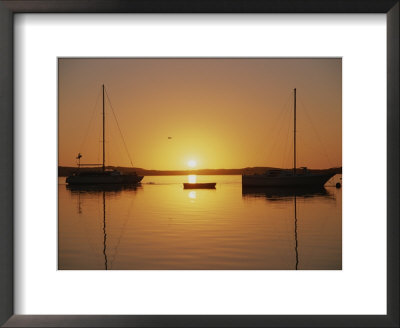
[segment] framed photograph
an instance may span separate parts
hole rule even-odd
[[[59,156],[58,221],[58,270],[342,270],[341,157],[342,153],[341,58],[186,58],[58,58],[58,152]],[[294,80],[297,88],[291,89]]]
[[[0,1],[1,27],[1,166],[1,236],[0,323],[5,326],[243,326],[357,326],[398,327],[399,290],[398,286],[399,106],[399,1],[303,2],[290,0],[283,2],[179,2],[94,1],[89,3],[62,1]]]

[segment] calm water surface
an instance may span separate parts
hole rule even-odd
[[[102,270],[173,269],[246,270],[250,269],[273,270],[317,269],[342,269],[342,191],[333,187],[296,193],[286,190],[242,190],[241,176],[146,176],[138,188],[109,190],[68,190],[64,178],[59,178],[59,238],[58,261],[59,269],[85,270],[90,269]],[[216,190],[184,190],[182,183],[195,180],[199,182],[217,182]]]

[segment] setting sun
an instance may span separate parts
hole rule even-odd
[[[197,163],[195,160],[189,160],[187,163],[188,166],[192,168],[196,167]]]

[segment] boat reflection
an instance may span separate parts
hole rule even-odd
[[[334,195],[327,190],[323,187],[311,188],[282,188],[260,187],[246,187],[242,186],[242,197],[246,198],[249,197],[257,197],[264,198],[269,201],[292,201],[293,197],[302,198],[307,198],[318,197],[330,199],[335,199]]]
[[[99,184],[100,185],[66,185],[66,189],[71,191],[72,192],[79,192],[98,193],[103,191],[106,192],[119,192],[125,190],[130,190],[135,191],[142,188],[141,184],[132,185],[114,184],[107,184],[103,185]]]
[[[260,187],[246,187],[242,186],[242,197],[247,198],[247,197],[264,198],[268,201],[275,202],[293,202],[293,206],[294,238],[294,248],[295,262],[294,267],[297,271],[299,267],[299,258],[298,235],[297,198],[306,199],[316,197],[327,198],[325,199],[335,200],[334,195],[329,192],[324,187],[302,188],[282,188]]]
[[[107,254],[106,249],[107,251],[107,246],[106,242],[107,242],[106,223],[106,193],[107,192],[103,191],[102,200],[103,198],[103,237],[104,235],[103,244],[103,251],[105,263],[105,270],[108,270],[108,263]]]
[[[117,194],[123,191],[133,191],[135,194],[137,190],[142,188],[140,184],[136,185],[106,184],[108,185],[66,185],[67,190],[71,191],[71,195],[72,194],[78,195],[78,214],[82,214],[81,195],[94,194],[102,194],[102,225],[103,223],[102,230],[103,234],[102,253],[104,257],[104,269],[108,270],[109,268],[107,252],[107,233],[106,226],[107,228],[106,211],[106,197]]]
[[[295,256],[296,260],[295,265],[295,270],[298,270],[299,259],[298,248],[298,243],[297,224],[297,199],[295,194],[294,196],[294,230],[295,248]]]

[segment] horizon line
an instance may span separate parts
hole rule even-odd
[[[195,171],[214,170],[236,170],[264,168],[270,168],[286,170],[293,170],[293,167],[285,168],[273,166],[250,166],[238,168],[213,168],[191,169],[148,169],[140,167],[133,167],[113,165],[107,165],[104,167],[108,168],[112,167],[116,168],[129,169],[137,169],[149,171],[184,171],[191,172]],[[306,167],[307,169],[312,170],[322,170],[335,169],[342,168],[342,165],[338,166],[335,166],[327,168],[314,168]],[[65,168],[80,168],[77,166],[58,165],[58,168],[62,167]],[[296,167],[296,169],[300,169],[305,167],[303,166],[299,167]],[[85,167],[86,169],[90,169],[92,167]]]

